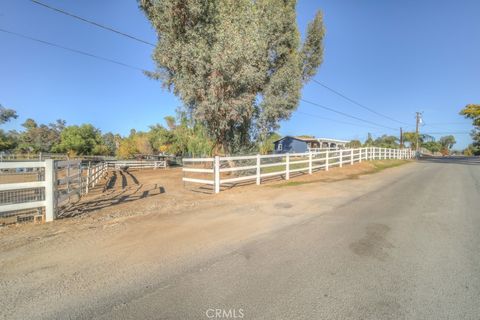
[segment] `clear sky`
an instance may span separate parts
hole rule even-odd
[[[469,132],[472,125],[457,114],[468,103],[480,103],[480,25],[478,21],[480,0],[414,0],[392,1],[368,0],[299,0],[297,7],[299,28],[303,32],[317,9],[322,9],[327,30],[324,61],[315,79],[370,108],[411,125],[405,130],[413,130],[415,122],[415,111],[423,111],[424,121],[423,132]],[[19,129],[25,118],[32,118],[41,123],[48,123],[60,118],[71,124],[92,123],[104,132],[112,131],[126,135],[131,128],[146,130],[149,125],[163,121],[163,116],[172,115],[181,103],[174,95],[162,89],[159,82],[148,79],[139,71],[54,48],[0,32],[0,103],[17,111],[21,116],[3,129]],[[25,0],[0,0],[0,28],[5,29],[119,61],[144,69],[152,69],[151,47],[59,14]],[[46,3],[152,42],[156,39],[154,31],[133,0],[41,0]],[[372,126],[310,105],[302,102],[290,120],[282,123],[280,133],[294,135],[306,134],[343,139],[365,139],[369,131],[375,136],[385,133],[398,135],[397,131]],[[315,83],[311,82],[304,87],[302,94],[303,98],[385,126],[397,128],[400,124],[371,113],[347,101]],[[468,134],[456,134],[458,148],[464,148],[470,141]],[[443,134],[433,134],[437,138]]]

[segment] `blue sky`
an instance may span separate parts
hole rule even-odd
[[[411,124],[409,130],[415,125],[415,111],[423,111],[425,125],[420,129],[424,132],[469,132],[472,125],[457,114],[466,103],[480,103],[479,77],[480,71],[480,25],[478,21],[480,1],[414,0],[397,1],[363,0],[300,0],[297,6],[299,27],[302,33],[318,8],[323,11],[327,31],[324,60],[315,79],[367,106],[400,121]],[[131,128],[146,130],[149,125],[163,121],[163,116],[172,115],[181,102],[172,94],[161,88],[160,84],[145,77],[141,72],[29,41],[0,32],[0,104],[17,110],[20,118],[7,125],[3,129],[19,129],[25,118],[32,118],[41,123],[48,123],[60,118],[71,124],[92,123],[104,132],[112,131],[127,134]],[[151,47],[59,14],[34,4],[27,0],[0,0],[0,28],[85,51],[146,69],[152,69]],[[134,0],[61,0],[42,0],[46,3],[155,43],[155,33]],[[397,131],[376,127],[323,110],[302,102],[290,120],[282,123],[280,133],[294,135],[306,134],[343,139],[365,139],[369,131],[375,136],[385,133],[398,135]],[[311,81],[302,91],[303,98],[385,126],[396,128],[402,125],[371,113],[345,100]],[[457,148],[464,148],[470,141],[470,136],[457,133]],[[434,134],[437,138],[444,134]]]

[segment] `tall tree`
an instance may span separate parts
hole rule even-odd
[[[398,139],[396,136],[382,135],[382,136],[374,140],[373,145],[377,147],[388,148],[399,148]]]
[[[476,155],[480,155],[480,104],[468,104],[465,108],[460,111],[460,114],[468,118],[473,120],[473,124],[474,128],[471,133],[471,135],[473,142],[471,146],[469,146],[469,150]]]
[[[443,154],[449,154],[450,151],[453,146],[456,142],[456,140],[454,136],[452,135],[447,135],[449,136],[444,136],[439,139],[439,143],[441,147],[441,150]]]
[[[80,126],[75,125],[66,127],[61,133],[61,141],[51,149],[55,152],[66,152],[72,155],[108,154],[108,148],[103,143],[101,131],[90,124],[84,124]]]
[[[204,1],[182,0],[138,0],[140,6],[157,32],[158,41],[153,57],[157,67],[156,71],[147,75],[159,80],[181,98],[190,116],[205,127],[215,142],[215,150],[230,153],[249,143],[252,134],[264,137],[277,128],[280,120],[288,119],[299,103],[301,86],[315,75],[317,68],[322,63],[324,30],[321,12],[317,13],[313,21],[309,24],[305,40],[302,46],[297,26],[294,0],[218,0]]]
[[[15,110],[6,108],[0,104],[0,125],[5,123],[11,120],[11,119],[15,119],[19,117],[18,116]]]
[[[359,148],[363,145],[362,144],[359,140],[354,139],[347,143],[347,147],[350,148]]]
[[[374,142],[373,137],[372,139],[372,134],[370,133],[368,133],[367,138],[364,143],[364,146],[368,147],[373,146]]]
[[[422,144],[422,147],[428,150],[433,154],[440,151],[442,147],[439,142],[433,141],[429,141]]]
[[[17,150],[23,152],[50,152],[54,146],[60,143],[60,135],[65,127],[65,120],[58,120],[54,123],[48,125],[42,124],[38,124],[34,119],[27,119],[22,125],[25,130],[19,134],[18,141],[19,139]]]
[[[10,150],[16,147],[17,143],[16,134],[13,132],[6,132],[2,129],[0,129],[0,151]],[[0,125],[1,125],[13,119],[16,119],[18,116],[15,110],[6,108],[0,104]]]

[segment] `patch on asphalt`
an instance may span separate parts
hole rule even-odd
[[[373,258],[384,261],[389,257],[388,250],[394,247],[386,238],[387,235],[391,228],[386,225],[382,224],[369,224],[366,228],[366,233],[365,237],[356,242],[350,244],[350,248],[356,255],[361,256]]]

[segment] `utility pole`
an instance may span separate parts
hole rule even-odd
[[[416,151],[418,155],[419,149],[419,126],[422,120],[422,113],[420,112],[416,112]]]
[[[400,129],[400,149],[403,149],[403,130],[401,126]]]

